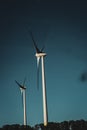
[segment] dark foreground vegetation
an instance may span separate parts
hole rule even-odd
[[[78,120],[74,121],[73,120],[69,121],[65,121],[58,123],[59,122],[54,123],[56,122],[49,122],[47,126],[45,128],[43,124],[38,124],[33,127],[27,125],[26,127],[22,125],[22,126],[18,124],[9,125],[5,125],[1,128],[0,129],[1,130],[87,130],[87,121],[83,120]]]

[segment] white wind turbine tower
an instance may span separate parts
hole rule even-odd
[[[48,122],[48,118],[47,105],[47,101],[46,90],[46,86],[45,73],[44,62],[44,58],[46,55],[47,54],[43,52],[43,47],[40,51],[38,48],[35,42],[33,37],[32,32],[30,33],[35,47],[36,51],[36,55],[35,55],[37,59],[37,69],[39,69],[39,65],[40,61],[41,58],[41,63],[42,77],[42,85],[43,99],[43,114],[44,122],[44,126],[47,126]]]
[[[22,97],[22,101],[24,112],[24,126],[28,125],[27,124],[26,109],[26,87],[24,86],[25,82],[25,79],[23,85],[19,84],[15,79],[15,81],[19,87],[21,91]]]

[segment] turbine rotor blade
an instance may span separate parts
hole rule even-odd
[[[15,80],[16,83],[20,88],[25,89],[27,89],[22,85],[20,84]],[[25,79],[24,82],[25,84]]]
[[[38,48],[36,44],[34,43],[35,48],[37,53],[40,53],[41,52]]]
[[[39,67],[40,61],[40,57],[37,57],[37,89],[39,89]]]
[[[20,87],[22,87],[21,83],[20,85],[15,79],[16,84]]]
[[[37,68],[39,68],[40,58],[41,57],[37,57]]]
[[[24,104],[23,97],[23,92],[22,94],[22,108]]]
[[[26,76],[23,83],[23,87],[24,87],[26,80]]]
[[[36,50],[37,53],[41,53],[40,52],[39,48],[38,48],[33,36],[32,32],[30,30],[30,35],[34,44],[34,46]]]
[[[22,108],[24,104],[23,99],[23,89],[21,88],[20,87],[22,99]]]
[[[45,47],[44,45],[43,48],[42,47],[41,51],[42,53]]]

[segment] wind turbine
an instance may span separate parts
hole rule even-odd
[[[47,101],[46,90],[46,86],[45,73],[44,62],[44,58],[46,55],[47,54],[43,52],[43,48],[44,49],[43,47],[41,50],[37,47],[36,42],[35,42],[31,31],[30,34],[33,41],[36,51],[36,55],[35,55],[37,59],[37,69],[39,69],[39,64],[41,59],[41,63],[42,77],[42,85],[43,99],[43,114],[44,122],[44,126],[47,126],[48,122],[48,118],[47,105]]]
[[[28,125],[27,124],[26,109],[26,87],[24,86],[25,82],[25,79],[23,85],[19,84],[15,79],[15,81],[19,87],[21,91],[22,96],[22,100],[24,112],[24,126]]]

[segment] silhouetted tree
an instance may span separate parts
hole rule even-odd
[[[9,125],[5,125],[1,128],[0,129],[1,130],[87,130],[87,121],[82,120],[78,120],[74,121],[72,120],[70,121],[66,121],[58,123],[53,122],[49,122],[47,126],[46,127],[42,124],[38,124],[34,126],[36,127],[32,127],[28,125],[26,126],[17,124]]]
[[[11,125],[4,125],[3,128],[5,130],[9,130],[10,126]]]
[[[60,129],[63,130],[69,130],[69,122],[67,121],[63,121],[65,122],[61,122],[60,125]]]
[[[33,128],[27,125],[27,126],[22,125],[21,127],[19,124],[14,124],[12,125],[7,125],[3,126],[3,128],[1,129],[6,130],[33,130]]]

